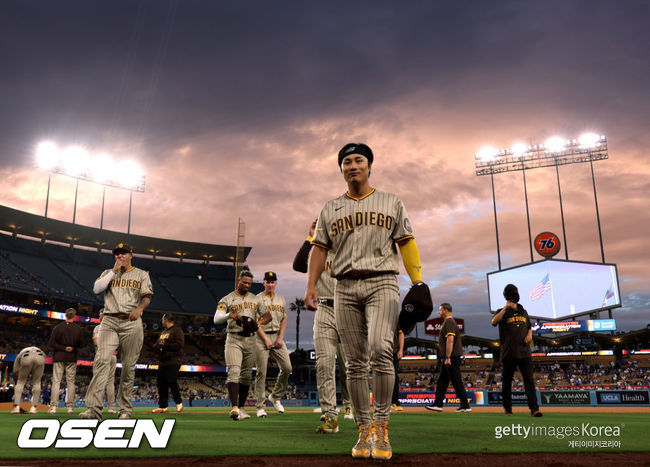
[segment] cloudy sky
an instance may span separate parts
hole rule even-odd
[[[555,134],[574,139],[586,130],[608,135],[610,159],[594,164],[606,261],[618,264],[623,308],[615,313],[620,330],[646,327],[650,305],[649,224],[650,161],[646,148],[650,146],[650,59],[649,4],[641,1],[451,2],[419,1],[237,2],[179,1],[24,1],[0,5],[0,106],[0,175],[4,181],[0,204],[43,215],[48,175],[34,167],[34,147],[44,139],[138,161],[147,171],[146,193],[135,194],[131,232],[144,235],[221,244],[235,244],[238,217],[246,221],[246,243],[254,248],[248,260],[254,272],[274,269],[280,277],[279,290],[290,300],[303,294],[305,277],[291,271],[292,259],[324,202],[346,191],[336,164],[336,152],[348,141],[365,141],[376,152],[371,181],[379,189],[398,194],[405,201],[421,253],[425,280],[432,286],[435,302],[450,301],[456,315],[467,320],[468,334],[491,337],[485,274],[498,268],[490,180],[475,175],[474,153],[486,144],[505,148],[517,141],[541,143]],[[601,261],[589,164],[560,168],[569,260]],[[494,177],[503,268],[530,261],[521,172]],[[551,168],[527,172],[532,234],[550,230],[562,236],[555,170]],[[71,222],[75,181],[56,175],[52,180],[49,216]],[[81,182],[77,222],[99,227],[101,187]],[[107,193],[105,228],[126,231],[129,193],[111,188]],[[302,314],[301,339],[310,339],[311,316]],[[295,338],[293,322],[287,337],[290,348]],[[409,281],[402,275],[399,280],[405,291]]]

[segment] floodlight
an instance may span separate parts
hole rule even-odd
[[[594,133],[586,133],[581,135],[578,141],[581,146],[585,148],[591,148],[596,146],[600,142],[601,138],[600,136]]]
[[[57,166],[59,162],[59,150],[56,144],[48,141],[45,141],[40,143],[37,147],[36,152],[37,163],[39,167],[46,170],[50,170]]]
[[[511,151],[514,156],[520,157],[526,152],[527,152],[528,148],[524,143],[518,142],[520,143],[516,143],[511,147]]]
[[[549,152],[560,152],[565,148],[566,142],[563,138],[556,136],[548,139],[545,144],[546,148]]]
[[[63,169],[66,174],[75,177],[84,173],[88,155],[84,149],[78,146],[72,146],[63,151],[62,158]]]
[[[113,161],[105,154],[96,156],[90,160],[89,167],[90,175],[94,181],[101,184],[114,179],[114,173],[113,169],[114,165]]]
[[[493,147],[489,146],[486,146],[477,152],[475,156],[479,159],[486,162],[495,159],[497,155],[498,151]]]
[[[127,160],[119,164],[117,171],[116,177],[118,182],[123,185],[127,187],[134,188],[141,184],[143,175],[143,171],[138,164],[131,160]]]

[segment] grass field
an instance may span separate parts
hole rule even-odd
[[[648,413],[548,413],[542,418],[534,418],[522,413],[509,418],[500,413],[483,413],[476,411],[470,414],[442,413],[400,413],[391,415],[390,438],[395,454],[464,453],[468,454],[542,452],[600,452],[649,451],[648,430]],[[0,415],[0,459],[45,459],[66,458],[226,456],[315,455],[348,454],[356,441],[357,431],[352,420],[340,420],[340,433],[321,436],[314,431],[319,422],[318,414],[289,410],[282,415],[271,412],[267,419],[257,419],[251,409],[252,419],[238,422],[229,419],[226,410],[209,411],[199,408],[187,408],[183,414],[151,415],[149,409],[136,411],[133,416],[161,421],[165,418],[177,418],[170,441],[166,449],[152,449],[145,440],[139,449],[98,449],[91,447],[80,449],[21,449],[17,447],[17,437],[23,423],[30,418],[57,418],[62,421],[72,417],[64,414],[13,415],[5,412]],[[571,447],[570,442],[583,440],[619,442],[621,447]],[[619,436],[593,435],[601,425],[620,432]],[[520,432],[520,436],[503,436],[497,440],[497,432],[504,434],[504,426]],[[558,430],[566,431],[566,427],[579,430],[581,434],[558,437]],[[523,435],[523,429],[531,430],[526,439]],[[582,433],[586,423],[587,436]],[[537,434],[532,434],[532,429],[538,430]]]

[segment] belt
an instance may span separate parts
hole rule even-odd
[[[341,275],[334,277],[338,280],[348,279],[353,280],[366,279],[382,275],[392,274],[394,275],[395,273],[391,271],[383,271],[361,272],[354,271],[343,275]]]
[[[235,332],[234,334],[244,337],[250,337],[254,334],[251,334],[247,332],[242,331],[240,332]]]
[[[318,304],[326,305],[332,307],[334,306],[334,301],[333,299],[319,298],[318,299]]]
[[[273,334],[277,334],[279,332],[277,331],[265,331],[265,334],[269,335]]]
[[[130,315],[129,313],[115,313],[113,314],[107,314],[104,316],[109,316],[115,318],[123,320],[128,320]]]

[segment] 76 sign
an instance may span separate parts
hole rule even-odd
[[[542,256],[546,258],[551,258],[559,252],[561,244],[558,236],[553,233],[549,232],[543,232],[536,236],[534,243],[535,248],[538,253]]]

